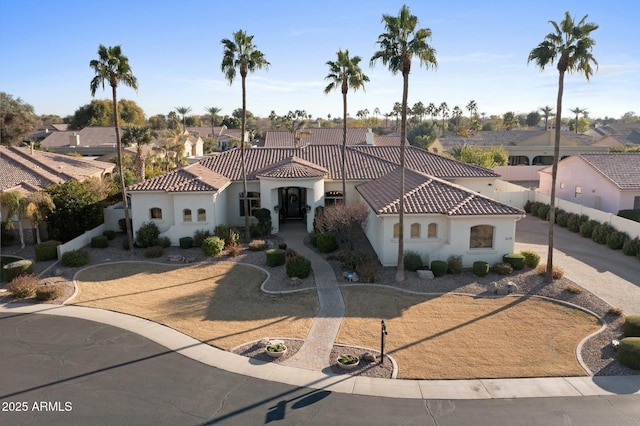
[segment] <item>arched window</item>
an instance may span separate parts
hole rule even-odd
[[[395,223],[393,229],[393,238],[395,239],[399,238],[399,223]]]
[[[250,213],[252,217],[254,212],[260,209],[260,192],[247,192],[248,196],[247,196],[249,207]],[[245,216],[244,205],[244,193],[239,193],[240,211],[240,216],[243,217]]]
[[[157,207],[154,207],[150,209],[150,218],[153,219],[162,219],[162,209],[161,209]]]
[[[493,248],[494,232],[494,226],[488,225],[479,225],[471,227],[470,238],[470,248]]]
[[[325,206],[330,206],[335,204],[344,202],[344,197],[342,192],[340,191],[329,191],[325,193]]]
[[[421,225],[418,223],[413,223],[412,225],[411,223],[410,234],[411,238],[420,238],[421,230]]]
[[[437,238],[438,236],[438,225],[435,223],[430,223],[428,226],[428,230],[427,237],[430,238]]]
[[[191,222],[192,220],[192,214],[191,209],[184,209],[183,212],[183,222]]]
[[[202,208],[199,208],[197,211],[197,218],[198,222],[205,222],[206,220],[206,210]]]

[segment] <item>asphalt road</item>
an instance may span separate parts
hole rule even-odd
[[[85,320],[49,315],[27,314],[0,314],[0,425],[195,425],[216,423],[246,425],[266,424],[381,425],[535,425],[640,425],[640,398],[632,395],[597,397],[472,400],[413,400],[360,396],[290,386],[242,376],[207,366],[178,354],[133,333],[114,327]]]

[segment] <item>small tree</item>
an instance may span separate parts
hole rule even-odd
[[[332,232],[340,236],[347,245],[352,249],[355,232],[365,226],[368,218],[368,212],[366,206],[361,203],[348,204],[339,203],[326,207],[316,218],[316,225],[319,230],[323,232]]]

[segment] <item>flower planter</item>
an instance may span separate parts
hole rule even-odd
[[[285,345],[279,344],[277,345],[268,345],[265,347],[265,351],[269,356],[274,358],[278,358],[282,356],[287,352],[287,348]]]
[[[342,355],[340,355],[337,360],[337,363],[339,367],[346,370],[350,370],[355,368],[359,366],[360,358],[356,356]],[[346,362],[344,362],[348,360],[353,362]],[[355,362],[352,361],[355,359]]]

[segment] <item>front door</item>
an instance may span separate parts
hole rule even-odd
[[[281,218],[286,219],[302,219],[306,212],[305,208],[306,204],[306,189],[297,187],[288,187],[286,188],[280,188],[280,194]]]

